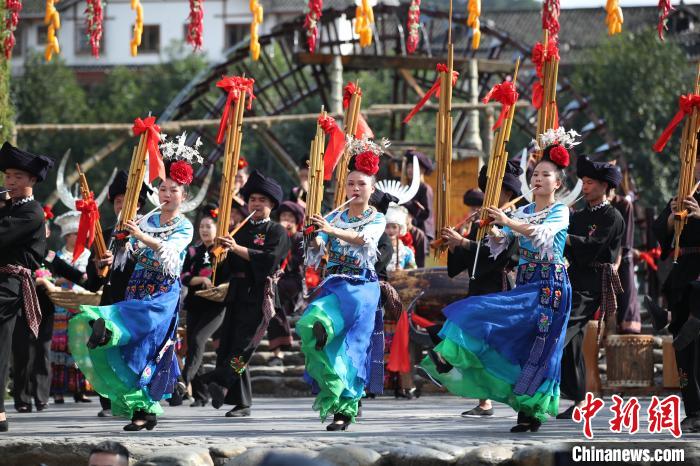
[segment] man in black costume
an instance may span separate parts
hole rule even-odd
[[[671,321],[669,329],[674,337],[674,346],[679,375],[681,391],[686,417],[681,424],[683,432],[700,432],[700,254],[700,192],[696,192],[680,202],[675,197],[670,201],[654,222],[654,232],[662,248],[662,260],[673,254],[674,222],[674,211],[688,210],[687,221],[679,240],[680,254],[677,263],[673,265],[670,273],[663,286],[663,290],[671,313]],[[695,169],[695,181],[700,180],[700,158],[697,159]]]
[[[424,177],[433,171],[433,163],[426,155],[420,152],[412,150],[407,150],[404,155],[411,164],[414,154],[417,158],[420,169],[420,183],[418,191],[414,198],[407,203],[405,205],[413,219],[413,225],[423,231],[427,240],[424,244],[424,250],[426,256],[430,253],[430,242],[436,237],[434,214],[433,210],[434,194],[431,186],[426,183]],[[423,267],[422,263],[425,256],[416,254],[418,267]],[[408,180],[412,181],[412,170],[408,170]],[[418,246],[414,241],[414,246]]]
[[[241,194],[248,205],[248,210],[255,213],[251,220],[238,231],[234,238],[222,237],[217,239],[228,251],[226,260],[231,270],[231,278],[227,298],[227,309],[220,333],[220,344],[217,350],[216,370],[202,376],[208,381],[213,405],[217,409],[224,403],[235,406],[226,413],[226,417],[250,417],[252,401],[252,392],[250,376],[247,367],[256,348],[266,331],[270,320],[274,314],[274,303],[276,284],[281,274],[280,265],[290,249],[290,240],[284,227],[270,219],[270,213],[280,205],[283,195],[281,186],[273,179],[266,177],[256,169],[250,176],[241,190]]]
[[[52,159],[20,150],[5,142],[0,150],[0,170],[5,173],[5,187],[9,200],[0,210],[0,388],[2,392],[0,398],[0,432],[8,431],[8,425],[4,405],[4,397],[11,356],[13,333],[15,326],[26,327],[29,338],[37,338],[41,321],[41,313],[34,282],[33,272],[38,269],[46,251],[46,237],[44,212],[40,203],[33,199],[33,189],[35,184],[44,180],[53,163]]]
[[[585,327],[600,307],[602,321],[615,325],[616,297],[622,290],[615,265],[619,256],[625,225],[621,213],[610,204],[607,195],[622,181],[619,169],[612,164],[604,162],[594,162],[582,155],[577,161],[577,175],[583,182],[582,192],[587,206],[571,215],[566,243],[565,254],[570,263],[568,271],[572,288],[572,307],[566,333],[561,368],[561,391],[564,396],[574,401],[574,405],[558,415],[557,419],[571,419],[575,407],[583,402],[586,392],[585,368],[582,350]]]

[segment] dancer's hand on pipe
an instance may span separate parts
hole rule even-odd
[[[310,218],[315,227],[317,231],[323,232],[327,234],[332,234],[334,228],[330,224],[324,217],[319,214],[315,214]]]
[[[223,248],[227,250],[233,250],[237,245],[236,241],[232,238],[227,236],[223,236],[217,238],[219,245]]]
[[[511,220],[500,208],[494,207],[486,207],[487,212],[494,223],[501,226],[508,226]]]
[[[125,223],[125,226],[130,235],[136,239],[142,241],[145,235],[138,225],[134,220],[130,220]]]
[[[450,251],[453,251],[455,247],[462,245],[464,238],[454,229],[450,227],[446,227],[441,230],[441,237],[447,244]]]
[[[98,268],[100,268],[112,265],[114,258],[113,254],[110,250],[106,251],[104,255],[96,260],[96,261]]]
[[[700,219],[700,206],[697,201],[693,196],[687,196],[683,202],[683,207],[688,210],[688,217],[693,218]]]

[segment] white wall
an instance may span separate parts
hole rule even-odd
[[[184,42],[184,29],[189,13],[189,2],[185,0],[141,0],[144,10],[144,25],[160,25],[160,53],[145,53],[140,50],[137,57],[131,57],[130,52],[131,29],[135,18],[135,12],[131,10],[129,1],[121,0],[106,1],[102,51],[98,60],[90,54],[76,54],[78,33],[85,34],[85,3],[80,3],[61,12],[61,28],[57,34],[61,51],[60,56],[71,66],[91,66],[140,65],[154,64],[166,59],[165,50],[172,40]],[[249,25],[252,18],[247,0],[205,0],[204,7],[203,51],[210,61],[216,62],[222,59],[225,45],[225,25],[236,23]],[[33,49],[43,52],[45,44],[38,44],[38,27],[44,23],[40,19],[22,19],[20,14],[20,26],[23,30],[24,50]],[[274,18],[272,14],[261,26],[261,35],[273,27]],[[20,67],[27,53],[12,59],[15,71]],[[187,43],[186,47],[191,50],[191,46]]]

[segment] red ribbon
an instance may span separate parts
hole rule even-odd
[[[433,85],[402,122],[406,125],[421,109],[433,95],[437,95],[440,90],[441,75],[440,77],[439,75]],[[444,73],[448,72],[448,68],[446,64],[439,63],[436,67],[437,73]],[[459,73],[453,70],[452,85],[454,87],[458,79]]]
[[[544,90],[543,83],[543,68],[546,61],[551,61],[555,59],[559,59],[559,52],[557,44],[555,40],[551,39],[549,42],[546,51],[543,44],[539,42],[533,47],[531,60],[535,66],[536,72],[539,79],[533,86],[531,103],[538,110],[542,107]]]
[[[409,325],[407,312],[402,312],[396,326],[392,342],[390,348],[389,356],[387,364],[387,369],[394,372],[405,373],[410,372],[411,368],[409,349]]]
[[[693,108],[700,107],[700,95],[692,94],[688,94],[686,95],[681,95],[679,99],[679,110],[653,146],[653,150],[656,152],[661,152],[664,148],[678,125],[682,122],[686,115],[692,112]]]
[[[434,325],[435,325],[435,323],[427,319],[420,316],[414,312],[412,314],[412,321],[417,325],[421,327],[426,329]]]
[[[134,135],[137,136],[147,132],[146,140],[146,144],[149,156],[149,182],[153,182],[157,178],[164,180],[166,177],[165,169],[160,151],[158,145],[160,141],[160,127],[155,122],[157,117],[151,116],[144,119],[136,118],[132,129]]]
[[[495,85],[489,92],[482,101],[483,103],[487,103],[491,100],[495,100],[501,104],[501,110],[498,119],[492,129],[493,130],[499,128],[502,124],[511,107],[517,102],[519,95],[512,81],[505,81],[505,82]]]
[[[318,122],[325,133],[330,135],[328,144],[325,150],[323,158],[324,162],[324,180],[328,181],[331,179],[336,166],[340,159],[345,145],[345,138],[344,133],[333,117],[328,116],[324,117],[319,117]]]
[[[350,82],[343,88],[343,109],[347,109],[350,103],[351,98],[356,92],[360,97],[362,94],[361,89],[358,89],[354,82]]]
[[[369,138],[374,138],[374,134],[366,121],[362,115],[358,115],[358,124],[354,136],[356,139]],[[343,108],[347,109],[350,103],[352,96],[357,93],[360,97],[362,95],[362,91],[353,82],[349,82],[343,89]]]
[[[661,256],[661,248],[657,246],[656,248],[651,249],[647,251],[640,252],[639,255],[640,260],[643,260],[653,271],[657,271],[658,269],[656,262]]]
[[[85,249],[91,247],[95,238],[95,230],[96,224],[99,219],[99,212],[98,207],[94,199],[94,194],[91,192],[88,199],[80,199],[76,200],[76,210],[81,213],[79,223],[76,242],[73,254],[73,264],[77,261]]]
[[[254,79],[237,76],[223,76],[221,80],[217,82],[216,86],[225,90],[228,94],[220,122],[219,129],[217,136],[217,144],[221,144],[224,140],[226,129],[229,123],[229,114],[232,103],[242,97],[248,97],[246,109],[249,110],[252,108],[252,102],[255,98],[253,93]]]

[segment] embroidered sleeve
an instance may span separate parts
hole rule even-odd
[[[378,257],[378,243],[380,238],[384,232],[386,227],[386,220],[383,214],[378,212],[373,220],[362,229],[359,233],[364,242],[364,245],[358,247],[363,258],[366,263],[366,267],[373,269]]]
[[[513,231],[508,227],[502,227],[504,228],[496,230],[496,235],[486,235],[486,244],[490,250],[489,258],[496,259],[501,253],[508,249],[515,236]]]
[[[322,245],[317,249],[313,247],[309,247],[305,256],[305,265],[312,268],[317,269],[325,253],[326,247],[328,243],[329,238],[327,234],[322,232],[318,232],[317,235]],[[331,222],[335,219],[338,214],[337,214],[328,221]]]
[[[169,235],[165,241],[161,241],[159,248],[155,251],[155,258],[161,262],[163,273],[172,276],[179,277],[182,267],[183,254],[191,241],[193,236],[193,228],[191,223],[187,220],[183,219],[173,233]]]
[[[532,234],[529,238],[533,246],[538,249],[542,257],[554,258],[554,247],[555,237],[559,232],[568,228],[569,222],[569,213],[567,207],[562,204],[557,204],[551,209],[542,223],[533,225],[534,229]]]

